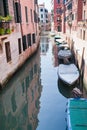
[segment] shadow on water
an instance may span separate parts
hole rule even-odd
[[[59,91],[64,97],[69,98],[74,97],[72,95],[72,91],[74,87],[75,86],[69,86],[61,81],[59,78],[57,82],[58,86],[58,89]]]
[[[32,59],[30,58],[23,66],[11,79],[6,85],[4,90],[0,93],[0,130],[34,130],[37,128],[38,124],[38,117],[37,117],[39,112],[40,106],[40,98],[42,89],[40,75],[40,50],[38,50],[38,52],[34,55]]]

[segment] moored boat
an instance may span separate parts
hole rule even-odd
[[[72,63],[73,64],[60,64],[58,67],[58,75],[61,80],[65,83],[69,85],[73,85],[79,78],[79,74],[80,76],[79,71],[76,65]]]
[[[87,99],[83,98],[70,98],[69,100],[68,98],[67,111],[67,124],[68,130],[87,130]]]
[[[69,50],[69,47],[67,43],[65,41],[65,44],[62,44],[58,45],[58,50]]]
[[[63,49],[65,50],[60,50],[58,53],[58,57],[59,59],[70,58],[72,55],[71,50],[67,49]]]
[[[55,36],[55,32],[53,31],[51,31],[50,33],[50,37],[51,35],[52,37]]]
[[[58,45],[62,44],[66,44],[65,40],[63,39],[56,39],[56,44]]]
[[[55,43],[57,39],[61,39],[62,38],[58,35],[55,35],[54,38]]]

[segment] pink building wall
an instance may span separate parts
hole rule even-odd
[[[36,12],[38,16],[38,11],[37,7],[38,5],[34,3],[36,1],[32,0],[14,0],[14,2],[20,3],[21,7],[21,14],[22,22],[15,22],[14,9],[13,5],[13,1],[12,0],[8,0],[8,3],[9,13],[12,17],[12,21],[10,21],[10,28],[11,30],[13,26],[14,27],[14,31],[7,35],[0,35],[0,86],[1,84],[3,88],[3,84],[7,82],[7,80],[11,78],[15,71],[17,71],[19,67],[23,65],[23,64],[26,60],[27,59],[36,51],[39,44],[39,30],[38,21],[35,22],[34,15],[34,9]],[[27,36],[27,34],[31,34],[31,46],[28,45]],[[28,21],[29,22],[26,22],[25,11],[25,7],[27,7]],[[21,38],[25,35],[26,37],[26,42],[23,43],[23,39]],[[33,42],[32,38],[32,34],[35,34],[35,42]],[[11,58],[10,60],[7,60],[7,53],[9,53],[8,56],[9,56],[10,54]],[[32,9],[32,18],[33,20],[31,22],[31,16],[30,9]],[[23,49],[23,44],[27,44],[25,49]],[[6,54],[6,46],[8,51],[9,48],[10,52],[9,50]],[[19,39],[20,41],[20,49],[19,48]],[[21,53],[19,53],[19,51],[21,49]]]
[[[54,29],[57,31],[61,31],[62,29],[62,17],[61,19],[62,12],[60,12],[62,11],[63,1],[64,0],[60,0],[59,4],[57,0],[54,0]],[[59,12],[61,13],[57,12],[59,8],[61,11]]]
[[[35,26],[34,21],[34,19],[33,19],[33,23],[31,20],[31,14],[30,10],[32,10],[32,18],[33,18],[35,17],[33,16],[34,8],[34,0],[30,1],[32,0],[20,0],[21,5],[21,9],[22,13],[21,11],[22,15],[22,22],[23,34],[26,34],[30,32],[31,33],[33,33],[35,31],[34,26]],[[25,5],[27,7],[28,11],[28,22],[26,23],[25,9]]]

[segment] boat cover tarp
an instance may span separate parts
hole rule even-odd
[[[72,85],[73,84],[78,80],[79,76],[79,71],[75,64],[71,64],[67,65],[65,64],[60,64],[58,68],[58,74],[60,79],[69,85]]]
[[[68,121],[67,119],[68,125],[68,130],[87,130],[87,100],[82,98],[80,99],[69,99],[68,102],[67,115]]]

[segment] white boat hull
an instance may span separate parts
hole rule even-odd
[[[71,64],[67,65],[63,64],[60,64],[58,68],[58,74],[60,79],[69,85],[72,85],[78,80],[79,76],[79,71],[77,67],[76,68],[75,64]]]
[[[58,53],[58,58],[60,59],[69,58],[73,55],[72,54],[70,50],[65,50],[67,49],[64,50],[60,50]]]

